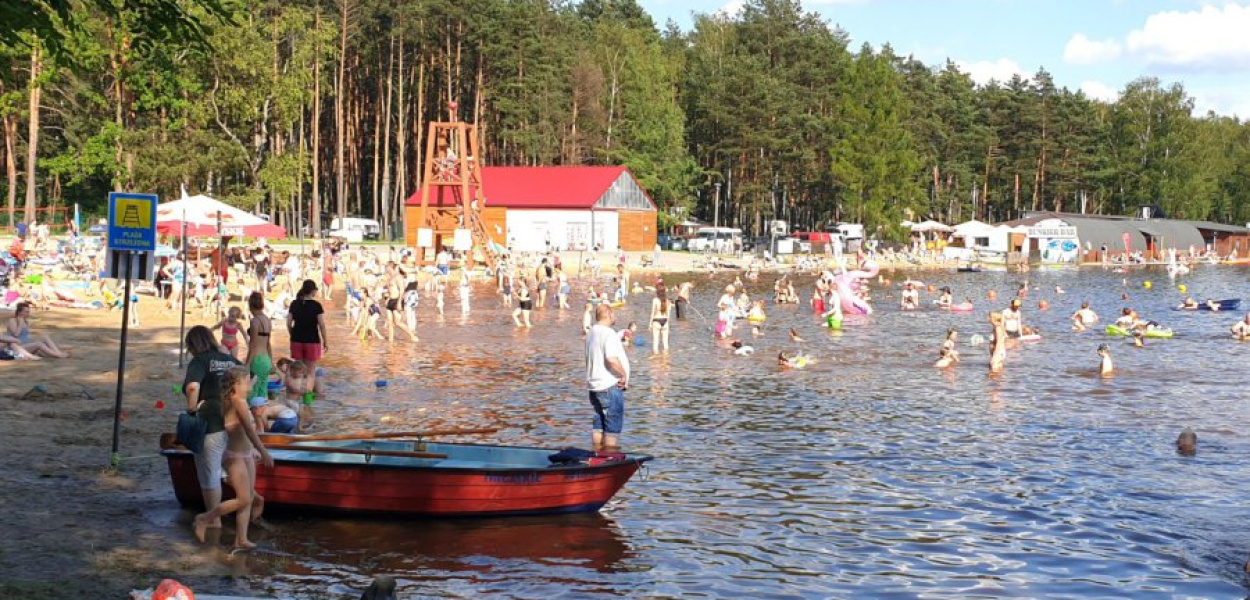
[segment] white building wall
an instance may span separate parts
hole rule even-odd
[[[540,252],[546,250],[548,238],[554,249],[565,250],[590,249],[592,222],[594,230],[594,242],[599,244],[604,251],[615,251],[618,247],[618,214],[613,211],[570,210],[524,209],[509,208],[506,215],[508,245],[516,252]]]

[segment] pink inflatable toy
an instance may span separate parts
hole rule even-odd
[[[863,285],[860,280],[867,280],[878,275],[879,267],[875,261],[868,261],[863,264],[866,270],[851,270],[832,277],[837,284],[844,314],[870,314],[874,311],[870,305],[858,296],[858,291]]]

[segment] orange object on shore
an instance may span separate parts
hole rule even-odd
[[[157,588],[153,591],[152,600],[196,600],[193,592],[186,586],[172,579],[166,579],[161,581]]]

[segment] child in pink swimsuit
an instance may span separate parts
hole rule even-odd
[[[242,311],[238,306],[230,308],[225,319],[214,325],[212,329],[221,329],[221,344],[232,357],[239,359],[239,347],[238,334],[241,329],[241,325],[240,320],[242,316]]]

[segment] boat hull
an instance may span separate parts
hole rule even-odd
[[[275,468],[268,469],[258,465],[256,490],[265,499],[266,507],[296,511],[336,512],[417,517],[525,515],[588,512],[597,511],[613,497],[649,457],[632,457],[624,461],[593,466],[583,465],[545,468],[466,469],[374,464],[347,464],[281,458],[282,451],[275,451]],[[185,450],[165,450],[175,495],[182,506],[198,508],[203,506],[193,455]],[[228,482],[223,484],[226,498],[232,495]]]

